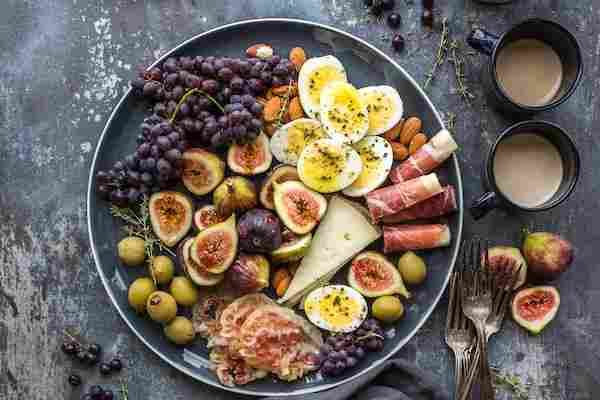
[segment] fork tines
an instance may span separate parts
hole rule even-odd
[[[473,296],[490,291],[492,287],[492,278],[489,269],[484,266],[489,265],[489,244],[487,240],[483,240],[478,238],[475,238],[469,241],[464,240],[461,248],[462,256],[462,267],[460,273],[462,275],[463,289],[466,294]]]

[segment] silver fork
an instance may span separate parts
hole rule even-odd
[[[463,267],[465,270],[463,274],[461,296],[462,306],[464,314],[472,321],[477,333],[477,350],[471,366],[471,372],[467,380],[467,385],[464,387],[461,399],[465,399],[469,395],[473,377],[478,367],[478,365],[488,369],[488,379],[489,377],[489,369],[487,357],[486,322],[492,311],[492,304],[491,275],[487,269],[481,267],[481,255],[484,254],[487,261],[487,248],[482,252],[482,242],[479,240],[475,240],[468,246],[465,242],[463,245]]]
[[[475,336],[472,326],[463,314],[461,305],[460,294],[460,289],[461,281],[459,273],[455,272],[452,276],[449,289],[449,302],[446,323],[445,341],[452,350],[454,354],[455,364],[454,377],[455,375],[455,394],[454,398],[457,399],[467,374],[469,365],[470,352],[475,342]]]

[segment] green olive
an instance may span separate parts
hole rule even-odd
[[[181,345],[187,344],[194,340],[195,334],[192,323],[189,319],[182,316],[177,316],[168,324],[164,328],[164,332],[168,339],[172,342],[176,344]]]
[[[147,277],[143,277],[135,280],[130,286],[128,292],[128,301],[131,307],[142,314],[146,309],[146,305],[148,297],[154,292],[156,291],[156,287],[152,279]]]
[[[165,323],[170,321],[176,316],[177,310],[177,304],[174,298],[168,293],[161,291],[156,291],[149,296],[146,307],[149,315],[152,320]]]
[[[373,302],[372,307],[372,315],[379,320],[390,323],[399,320],[403,316],[404,312],[404,308],[402,304],[398,298],[394,296],[383,296],[378,298]]]
[[[401,256],[398,262],[398,268],[404,282],[410,285],[419,285],[425,280],[427,272],[426,264],[423,259],[410,250]]]
[[[173,277],[175,268],[174,263],[170,257],[160,255],[160,256],[153,257],[152,261],[149,267],[150,271],[150,275],[154,277],[158,283],[163,285],[169,283]]]
[[[178,276],[173,279],[170,286],[170,291],[172,295],[175,299],[177,303],[182,306],[192,306],[198,302],[199,295],[198,290],[189,278],[182,276]]]
[[[129,236],[121,240],[118,244],[118,255],[120,259],[125,265],[132,266],[137,266],[141,265],[144,261],[146,257],[145,250],[145,241],[138,237],[133,236]]]

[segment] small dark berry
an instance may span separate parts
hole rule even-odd
[[[105,400],[112,400],[114,399],[114,395],[112,391],[111,390],[107,390],[105,391],[104,391],[102,399]]]
[[[381,0],[382,6],[384,10],[391,10],[394,8],[395,4],[395,0]]]
[[[102,362],[100,365],[99,370],[100,368],[100,373],[103,375],[109,375],[112,371],[112,370],[111,366],[107,363]]]
[[[404,50],[405,44],[404,38],[399,34],[397,34],[393,37],[392,41],[392,45],[394,49],[398,52],[400,52]]]
[[[101,386],[97,385],[95,385],[90,388],[89,393],[93,398],[96,398],[102,395],[103,395],[104,392]]]
[[[123,368],[121,360],[117,358],[113,358],[110,362],[109,364],[112,370],[115,371],[119,371]]]
[[[75,355],[78,360],[82,362],[85,362],[87,358],[88,352],[84,350],[79,350]]]
[[[70,342],[64,342],[61,347],[63,352],[70,355],[74,354],[77,352],[78,348],[74,343],[69,341]]]
[[[68,381],[70,385],[75,387],[79,386],[82,382],[82,380],[80,376],[75,374],[73,374],[68,377]]]
[[[399,27],[401,23],[401,18],[400,14],[396,13],[391,13],[387,18],[388,25],[392,28],[395,29]]]
[[[101,350],[102,350],[100,345],[94,343],[94,344],[89,345],[88,350],[91,354],[97,355],[100,354]]]
[[[85,362],[90,365],[94,365],[97,364],[98,360],[98,356],[94,354],[88,352],[86,353]]]

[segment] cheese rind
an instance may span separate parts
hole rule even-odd
[[[361,206],[340,196],[334,196],[330,201],[328,209],[313,238],[312,244],[297,270],[285,294],[278,302],[291,306],[296,305],[307,292],[313,289],[323,281],[328,280],[340,269],[357,254],[382,235],[381,230],[369,221],[368,214]]]

